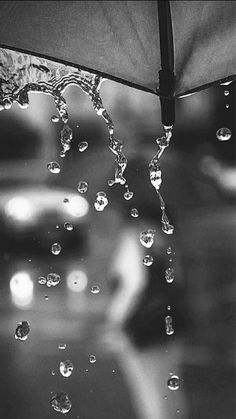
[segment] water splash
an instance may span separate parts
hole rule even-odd
[[[10,109],[13,102],[17,102],[20,107],[24,109],[28,107],[29,103],[29,92],[39,92],[47,94],[53,97],[58,114],[63,124],[60,134],[60,140],[62,147],[61,158],[70,150],[72,141],[73,133],[68,123],[68,118],[67,105],[63,95],[65,89],[69,86],[74,85],[82,89],[85,94],[88,95],[98,116],[102,117],[107,125],[109,136],[109,148],[115,156],[115,174],[111,184],[118,183],[124,185],[126,181],[123,175],[125,169],[127,165],[127,160],[122,150],[123,146],[122,142],[114,137],[114,125],[112,120],[103,105],[99,92],[102,83],[105,79],[95,74],[58,63],[19,52],[0,48],[0,110]]]
[[[164,126],[164,131],[165,135],[156,139],[158,148],[156,153],[151,160],[149,164],[149,171],[150,181],[152,185],[155,189],[159,198],[162,215],[161,217],[162,229],[164,233],[169,234],[173,234],[174,226],[170,224],[169,220],[166,214],[165,207],[165,203],[159,191],[160,187],[162,183],[162,174],[159,162],[162,155],[164,151],[169,145],[172,134],[173,126]]]
[[[30,330],[30,325],[28,321],[24,321],[17,323],[17,326],[15,332],[15,339],[18,339],[22,341],[25,341],[28,337]]]

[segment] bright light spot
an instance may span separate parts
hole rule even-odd
[[[20,222],[25,222],[29,221],[33,218],[34,214],[34,212],[33,207],[31,203],[28,199],[18,196],[11,199],[10,199],[6,205],[5,210],[7,216],[11,217]]]
[[[67,285],[70,290],[74,292],[81,292],[85,290],[87,286],[88,282],[88,279],[86,273],[83,271],[78,270],[74,270],[70,272],[67,277]]]
[[[15,305],[22,307],[28,306],[31,302],[33,298],[33,283],[28,273],[23,271],[22,271],[15,273],[12,277],[10,281],[10,287],[12,299]]]
[[[82,197],[73,195],[69,195],[68,197],[69,201],[65,206],[65,208],[68,213],[68,214],[72,215],[76,217],[82,217],[86,215],[88,213],[89,205],[86,199]]]

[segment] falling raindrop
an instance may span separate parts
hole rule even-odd
[[[92,364],[96,362],[96,356],[92,355],[90,355],[89,358],[89,362]]]
[[[51,398],[50,403],[51,406],[55,411],[60,412],[64,414],[69,412],[71,410],[72,404],[68,397],[67,393],[63,392],[58,392],[60,393],[57,393]]]
[[[47,165],[47,168],[51,173],[56,174],[60,173],[60,169],[61,171],[59,163],[55,161],[51,161],[53,162],[49,162]]]
[[[103,211],[106,206],[107,206],[108,202],[107,196],[106,196],[105,192],[101,192],[103,191],[97,193],[96,198],[94,204],[95,209],[98,211]]]
[[[49,273],[47,276],[47,285],[48,287],[55,286],[59,284],[61,279],[59,274],[55,273]]]
[[[53,243],[51,247],[51,253],[53,253],[55,255],[59,255],[61,251],[61,245],[58,243]]]
[[[153,264],[154,260],[152,256],[150,255],[146,255],[143,259],[143,264],[146,266],[151,266]]]
[[[66,344],[65,343],[61,343],[58,345],[58,349],[61,350],[65,350],[66,348]]]
[[[165,319],[165,327],[166,333],[167,335],[171,335],[174,334],[174,330],[172,324],[173,321],[171,316],[166,316]]]
[[[88,142],[84,141],[80,143],[79,142],[78,148],[80,152],[84,152],[88,147]]]
[[[69,231],[72,231],[73,229],[73,225],[71,223],[67,222],[64,223],[64,228]]]
[[[61,375],[65,376],[63,377],[67,377],[71,376],[72,373],[74,368],[73,363],[69,360],[65,360],[67,361],[61,361],[60,364],[59,368]]]
[[[45,277],[41,276],[39,277],[38,278],[38,283],[42,285],[46,284],[46,282],[47,282]]]
[[[232,134],[230,129],[228,128],[221,128],[217,130],[216,135],[217,139],[220,141],[226,141],[230,140]]]
[[[140,241],[143,246],[147,248],[149,248],[153,245],[154,241],[155,230],[149,229],[148,230],[142,231],[140,234]]]
[[[172,390],[178,390],[180,386],[180,380],[178,376],[177,375],[173,375],[168,379],[167,384],[169,389]]]
[[[133,218],[137,218],[139,215],[139,213],[137,209],[136,208],[132,208],[130,212],[130,213]]]
[[[58,117],[60,116],[54,115],[51,117],[51,121],[54,123],[55,123],[59,122],[60,118]]]
[[[95,285],[91,287],[90,290],[92,294],[99,294],[100,292],[100,287],[97,285]]]
[[[77,186],[77,188],[78,192],[82,193],[82,194],[87,192],[88,188],[88,183],[85,181],[80,181]]]
[[[28,335],[30,331],[30,323],[29,325],[28,321],[24,321],[17,323],[17,326],[15,332],[15,339],[20,339],[18,340],[25,341],[28,337]]]
[[[165,271],[165,276],[166,282],[171,283],[174,281],[174,269],[172,268],[167,268]]]
[[[225,90],[224,93],[225,96],[228,96],[230,92],[227,90]]]

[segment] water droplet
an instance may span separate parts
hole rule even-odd
[[[85,181],[80,181],[77,186],[77,188],[78,192],[82,193],[82,194],[87,192],[88,188],[88,183]]]
[[[6,99],[4,102],[4,108],[5,110],[9,110],[12,106],[12,104],[10,100]]]
[[[101,192],[103,191],[97,193],[96,198],[94,204],[95,209],[98,211],[103,211],[106,206],[107,206],[108,202],[107,196],[106,196],[105,192]]]
[[[126,189],[127,189],[123,196],[124,196],[125,201],[126,200],[130,200],[133,196],[134,195],[133,192],[129,191],[128,185],[125,185]]]
[[[137,218],[139,215],[139,213],[137,209],[136,208],[132,208],[130,212],[130,213],[133,218]]]
[[[69,412],[71,410],[72,404],[68,396],[65,392],[60,392],[58,393],[57,393],[51,398],[50,403],[51,406],[55,411],[60,412],[64,414]]]
[[[165,276],[166,282],[171,283],[174,281],[174,269],[172,268],[167,268],[165,271]]]
[[[154,241],[155,230],[149,229],[148,230],[142,231],[140,234],[140,241],[143,246],[147,248],[149,248],[153,245]]]
[[[115,183],[115,181],[111,179],[109,180],[108,180],[107,184],[108,182],[108,186],[113,186]]]
[[[48,295],[45,295],[44,298],[47,302],[49,299]]]
[[[51,372],[52,377],[53,376],[55,376],[55,371],[53,369]]]
[[[172,257],[171,259],[170,257],[169,262],[172,263],[173,261]]]
[[[25,341],[28,337],[28,335],[30,331],[30,325],[27,321],[23,321],[18,323],[17,322],[17,326],[15,332],[15,339],[20,339],[18,340]]]
[[[162,226],[162,231],[167,234],[173,234],[174,230],[174,226],[168,223],[166,224],[165,222]]]
[[[171,310],[171,306],[169,304],[167,307],[168,312],[169,311]]]
[[[167,400],[167,396],[165,394],[164,399]]]
[[[230,105],[228,104],[225,105],[226,109],[229,109]]]
[[[226,141],[230,140],[232,133],[231,135],[231,130],[227,128],[221,128],[217,130],[216,135],[217,139],[221,141]]]
[[[143,264],[146,266],[151,266],[153,264],[154,260],[152,256],[150,255],[146,255],[143,259]]]
[[[51,120],[54,124],[55,123],[59,122],[59,118],[60,120],[59,116],[55,115],[54,114],[51,118]]]
[[[225,86],[227,86],[231,84],[232,82],[233,81],[230,81],[226,82],[220,83],[220,85]]]
[[[69,199],[68,198],[64,198],[63,203],[69,203]]]
[[[63,126],[63,127],[60,133],[60,140],[63,147],[63,151],[65,152],[69,150],[71,148],[71,144],[73,133],[72,135],[72,130],[67,123]]]
[[[90,288],[91,293],[96,294],[100,293],[100,287],[97,285],[95,285]]]
[[[169,246],[167,249],[166,253],[168,254],[168,255],[172,253],[172,248]]]
[[[88,147],[88,142],[84,141],[80,143],[79,142],[78,148],[80,152],[84,152]]]
[[[167,136],[163,136],[156,139],[157,144],[161,147],[167,147],[169,144],[169,140]]]
[[[180,380],[178,376],[176,375],[172,375],[168,380],[167,384],[169,389],[172,390],[178,390],[180,386]]]
[[[228,96],[230,92],[228,90],[224,90],[224,95],[227,96]]]
[[[65,343],[61,343],[58,345],[58,349],[61,350],[65,350],[67,345]]]
[[[177,408],[176,413],[180,413],[180,409],[178,409]]]
[[[46,284],[46,282],[47,282],[45,277],[41,276],[39,277],[38,278],[38,283],[42,285]]]
[[[64,158],[65,156],[65,152],[64,151],[60,151],[59,155],[60,155],[61,158]]]
[[[59,274],[55,273],[49,273],[47,276],[47,285],[48,287],[55,286],[59,284],[61,279]]]
[[[51,247],[51,252],[55,255],[59,255],[61,251],[61,245],[58,243],[53,243]]]
[[[56,174],[60,173],[60,169],[61,171],[59,163],[55,161],[51,161],[53,162],[49,162],[47,165],[47,168],[51,173]]]
[[[172,325],[172,321],[173,321],[171,316],[166,316],[165,319],[165,327],[166,333],[167,335],[171,335],[174,334],[174,330]]]
[[[149,172],[151,184],[153,185],[156,190],[159,190],[160,187],[162,182],[162,173],[159,165],[157,160],[153,158],[149,165]]]
[[[67,222],[64,223],[64,228],[69,231],[72,231],[73,229],[73,225],[71,223]]]
[[[89,358],[89,362],[93,364],[94,363],[96,362],[96,356],[92,355],[90,355]]]
[[[58,223],[55,227],[57,228],[55,229],[59,229],[60,227]]]
[[[65,376],[63,377],[67,377],[71,376],[72,373],[74,368],[73,363],[69,360],[65,360],[67,361],[61,361],[60,364],[59,368],[61,375]]]

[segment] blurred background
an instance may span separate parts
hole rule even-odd
[[[148,165],[157,148],[155,140],[162,132],[159,99],[153,95],[107,81],[102,84],[101,95],[103,102],[115,125],[115,136],[123,141],[128,163],[125,175],[134,197],[128,201],[123,198],[124,188],[119,185],[108,187],[107,182],[114,174],[114,157],[108,148],[108,134],[103,120],[97,116],[88,97],[76,87],[68,87],[64,95],[68,103],[69,123],[73,130],[72,148],[64,159],[60,157],[59,135],[61,123],[53,123],[50,118],[57,113],[52,97],[31,92],[29,109],[22,110],[16,104],[0,113],[1,146],[0,195],[0,261],[1,265],[0,302],[1,320],[0,324],[2,375],[0,417],[11,419],[45,419],[61,415],[50,407],[50,399],[56,392],[66,391],[73,405],[67,417],[85,419],[174,419],[232,419],[235,415],[235,204],[236,186],[235,147],[235,82],[225,86],[217,86],[176,101],[176,123],[171,144],[162,157],[163,184],[161,189],[171,223],[176,227],[174,236],[167,236],[161,231],[159,201],[154,189],[149,183]],[[151,228],[157,231],[152,249],[144,249],[139,242],[139,232]],[[17,322],[29,321],[31,329],[27,341],[14,339]],[[97,191],[105,191],[110,202],[103,212],[97,212],[93,206]],[[46,277],[50,272],[60,274],[61,282],[54,288],[38,283],[39,276]],[[68,379],[60,374],[59,364],[67,358],[74,363],[74,371]],[[216,131],[223,127],[229,128],[233,134],[229,141],[218,141]],[[172,316],[175,333],[168,337],[165,332],[165,318],[168,314]],[[179,376],[179,391],[171,391],[166,384],[172,374]],[[57,161],[61,167],[60,173],[52,174],[46,169],[49,161]],[[175,279],[172,284],[165,281],[165,271],[170,265],[175,271]],[[76,184],[82,180],[88,182],[88,192],[79,195]],[[154,263],[149,268],[141,261],[146,254],[153,255]],[[51,254],[52,243],[59,243],[62,249],[59,255]],[[88,148],[80,153],[78,146],[81,141],[88,141]],[[138,208],[139,217],[134,218],[129,214],[132,208]],[[66,230],[64,223],[71,223],[74,229]],[[96,362],[90,363],[90,354],[96,356]],[[67,344],[65,349],[57,348],[62,343]]]

